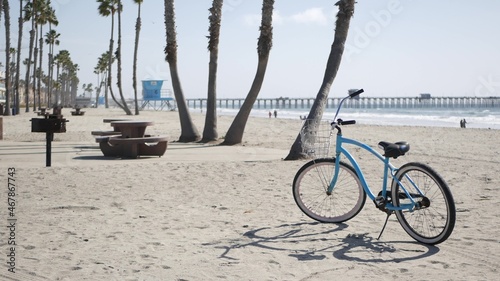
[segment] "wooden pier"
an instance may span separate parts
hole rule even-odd
[[[500,108],[500,97],[432,97],[428,98],[414,97],[360,97],[353,99],[347,99],[344,103],[343,108],[358,108],[362,109],[391,108],[405,109],[420,108],[446,108],[450,109],[455,108]],[[253,108],[258,109],[270,109],[274,108],[283,109],[309,109],[314,103],[314,98],[272,98],[264,99],[257,99]],[[244,102],[244,98],[235,98],[233,99],[217,99],[216,106],[220,108],[239,109]],[[203,99],[186,99],[187,103],[190,108],[206,108],[207,98]],[[336,108],[342,98],[328,98],[326,108]]]

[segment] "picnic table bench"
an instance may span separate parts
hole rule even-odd
[[[113,130],[109,131],[104,131],[100,130],[96,131],[91,131],[91,134],[94,136],[106,136],[117,135],[121,135],[121,132],[117,129],[119,128],[113,128]],[[109,118],[107,119],[103,119],[103,123],[110,123],[116,121],[133,121],[129,119],[123,119]]]
[[[39,116],[45,116],[49,114],[49,111],[48,113],[47,108],[39,108],[39,111],[34,111],[34,113],[35,113]]]
[[[119,121],[110,121],[111,126],[115,129],[112,131],[108,131],[108,134],[96,135],[96,142],[98,142],[101,150],[105,156],[110,157],[133,158],[137,158],[140,156],[163,156],[167,147],[168,138],[165,136],[156,136],[146,135],[145,131],[147,127],[153,125],[153,122],[147,121],[142,121],[123,120]]]
[[[76,107],[74,111],[71,111],[71,114],[74,116],[80,116],[84,115],[85,111],[81,111],[81,108],[80,107]]]

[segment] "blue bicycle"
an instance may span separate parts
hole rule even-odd
[[[389,216],[395,213],[399,222],[405,231],[413,238],[419,242],[433,245],[445,241],[451,234],[454,228],[456,217],[456,211],[452,193],[444,180],[436,171],[426,164],[415,162],[408,163],[398,168],[394,167],[390,162],[390,158],[396,158],[404,155],[411,148],[407,142],[392,142],[382,141],[378,144],[383,151],[383,155],[364,143],[343,136],[341,126],[355,124],[355,120],[345,121],[337,118],[343,102],[348,98],[352,98],[362,93],[362,89],[351,94],[340,101],[334,120],[331,124],[332,129],[337,131],[335,157],[318,158],[308,162],[298,170],[293,181],[293,196],[298,206],[306,215],[315,220],[326,223],[337,223],[344,222],[356,216],[364,206],[367,194],[377,208],[387,214],[387,218],[380,234],[379,238],[386,226]],[[369,186],[358,163],[344,146],[348,144],[362,148],[370,153],[383,162],[383,186],[379,193],[374,193]],[[387,187],[390,179],[390,188]]]

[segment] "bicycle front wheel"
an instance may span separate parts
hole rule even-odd
[[[346,221],[352,218],[358,214],[364,205],[366,198],[366,194],[354,169],[346,163],[340,162],[339,173],[337,181],[331,194],[326,193],[334,175],[335,163],[335,158],[322,158],[310,161],[300,168],[294,179],[292,188],[295,201],[302,212],[311,218],[318,221],[328,223],[338,223]]]
[[[411,203],[408,197],[401,187],[400,184],[405,188],[410,195],[417,203],[417,207],[413,211],[404,210],[395,212],[399,222],[406,232],[414,239],[422,243],[434,245],[445,241],[451,234],[455,225],[456,215],[456,211],[454,201],[450,190],[446,183],[437,172],[427,165],[420,163],[407,163],[398,170],[395,177],[398,181],[393,179],[391,190],[394,205],[398,206]]]

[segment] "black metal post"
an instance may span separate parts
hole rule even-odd
[[[53,139],[54,133],[50,132],[47,132],[46,135],[46,167],[51,167],[51,143]]]

